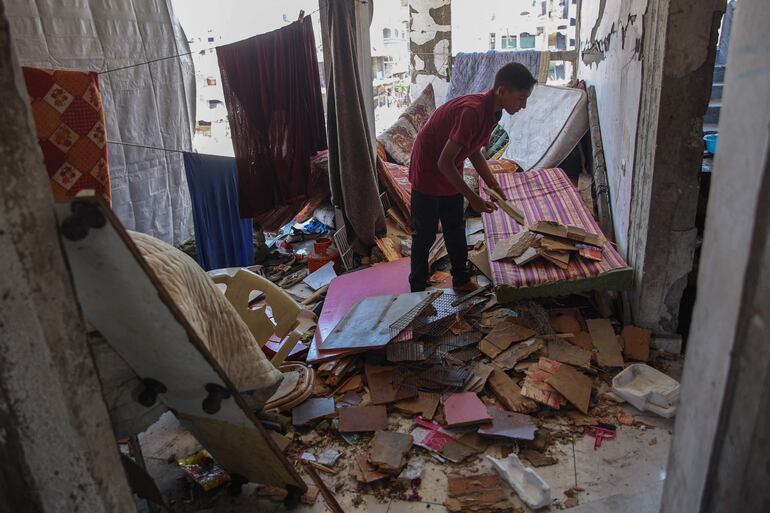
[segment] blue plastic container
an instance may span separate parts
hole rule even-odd
[[[718,134],[708,134],[703,137],[705,144],[706,150],[710,153],[715,154],[717,148]]]

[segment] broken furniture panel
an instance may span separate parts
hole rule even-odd
[[[142,379],[144,386],[137,398],[148,406],[159,400],[176,413],[183,426],[192,432],[217,461],[232,475],[237,475],[248,481],[287,488],[291,494],[303,493],[307,486],[270,437],[199,335],[170,296],[113,213],[105,204],[88,199],[79,199],[75,202],[56,205],[64,249],[71,269],[78,300],[88,321],[103,334],[110,344]],[[211,294],[221,294],[214,289]]]
[[[586,320],[593,345],[597,350],[596,358],[599,365],[606,367],[623,367],[624,363],[617,337],[610,321],[607,319],[599,318],[601,319],[590,319]]]

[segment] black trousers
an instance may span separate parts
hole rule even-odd
[[[447,196],[436,196],[424,194],[412,189],[411,198],[411,218],[412,236],[410,286],[412,292],[422,291],[426,289],[429,278],[429,267],[428,262],[429,250],[435,241],[439,219],[441,221],[446,248],[450,257],[453,285],[458,286],[467,283],[471,277],[468,268],[468,252],[465,231],[464,203],[462,194]]]

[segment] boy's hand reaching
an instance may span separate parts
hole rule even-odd
[[[494,211],[497,209],[497,205],[493,202],[483,200],[480,196],[476,195],[476,197],[469,200],[470,207],[476,212],[480,214],[483,213],[489,213]]]
[[[499,183],[496,181],[491,184],[488,184],[488,187],[496,192],[499,196],[505,200],[507,200],[502,188]]]

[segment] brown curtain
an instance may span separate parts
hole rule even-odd
[[[318,62],[312,24],[309,20],[303,23],[297,22],[281,29],[217,48],[217,53],[229,117],[238,172],[240,217],[252,218],[266,230],[276,230],[292,219],[312,197],[329,192],[328,177],[316,169],[311,171],[310,159],[319,150],[327,148]]]
[[[349,237],[361,245],[368,247],[373,245],[377,236],[383,236],[386,230],[383,209],[379,199],[373,139],[370,123],[375,122],[367,117],[366,102],[373,102],[371,83],[363,84],[359,66],[359,52],[368,51],[358,48],[361,25],[368,31],[373,0],[363,4],[354,0],[327,0],[327,8],[321,9],[322,22],[327,29],[327,36],[324,40],[325,67],[328,73],[327,82],[327,122],[329,137],[329,174],[333,204],[344,212]],[[357,23],[357,15],[366,18],[364,24]],[[368,58],[365,65],[371,66]]]

